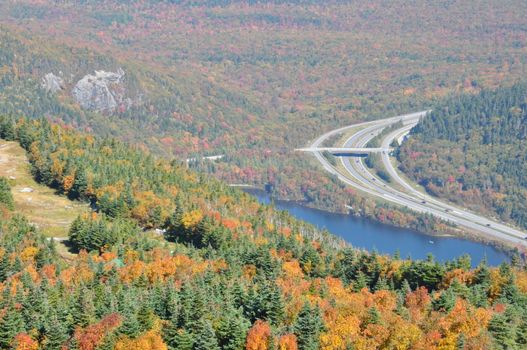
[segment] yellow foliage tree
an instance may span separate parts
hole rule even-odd
[[[202,212],[197,209],[195,209],[190,211],[183,214],[182,217],[182,222],[183,226],[187,229],[192,228],[195,226],[202,220],[203,216]]]
[[[168,350],[167,345],[163,341],[161,337],[157,332],[153,331],[149,331],[135,339],[131,339],[127,337],[122,338],[115,344],[114,350]]]

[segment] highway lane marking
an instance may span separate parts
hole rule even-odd
[[[346,177],[339,171],[328,163],[326,159],[320,153],[316,152],[317,158],[322,164],[324,169],[337,176],[340,180],[369,194],[379,197],[386,196],[384,197],[400,205],[408,207],[419,212],[428,212],[447,221],[454,222],[461,221],[461,225],[474,230],[474,225],[480,225],[483,227],[479,231],[490,235],[496,238],[508,238],[503,235],[514,238],[514,242],[524,244],[527,242],[521,241],[514,229],[504,226],[508,230],[512,230],[512,234],[506,231],[499,230],[499,224],[495,224],[498,228],[484,225],[479,222],[488,220],[471,213],[461,213],[457,211],[443,208],[448,205],[433,199],[430,201],[437,203],[434,207],[430,207],[430,202],[425,206],[421,205],[419,198],[415,198],[406,193],[400,193],[392,188],[388,187],[383,189],[377,182],[372,182],[368,178],[361,176],[361,171],[371,175],[371,173],[364,167],[363,163],[359,160],[362,169],[355,169],[351,162],[347,159],[349,166],[345,165],[344,158],[341,158],[341,162],[344,168],[353,178]],[[358,138],[363,143],[369,141],[371,135],[375,136],[379,128],[383,129],[387,126],[401,120],[408,122],[409,118],[420,117],[430,111],[424,111],[403,116],[399,116],[385,119],[381,121],[365,122],[344,127],[328,132],[315,140],[311,147],[315,147],[322,143],[329,137],[348,129],[357,127],[361,125],[369,125],[365,129],[361,129],[347,139],[345,143],[346,145],[354,138]],[[381,193],[387,190],[391,190],[398,193],[399,199],[390,195]],[[461,215],[473,216],[471,220],[462,216],[460,217],[452,216],[452,212]],[[402,129],[409,129],[415,125],[416,121],[411,121],[412,125],[407,125]],[[369,134],[364,139],[364,134]],[[353,172],[348,168],[353,168]]]

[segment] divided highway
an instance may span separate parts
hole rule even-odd
[[[508,242],[517,245],[527,246],[527,233],[518,230],[501,223],[484,217],[469,211],[430,197],[419,191],[401,177],[393,165],[388,152],[380,152],[383,164],[391,178],[401,186],[400,190],[376,176],[365,165],[362,157],[340,157],[340,161],[346,171],[341,173],[322,155],[322,145],[324,141],[333,136],[347,131],[351,129],[358,129],[339,147],[346,148],[363,148],[376,136],[386,128],[401,121],[402,127],[391,132],[382,139],[381,149],[389,149],[392,141],[407,133],[412,127],[416,125],[420,118],[425,117],[429,110],[368,122],[351,125],[328,132],[316,139],[306,150],[311,150],[325,170],[336,176],[345,183],[359,190],[371,195],[408,208],[421,213],[427,213],[470,230],[478,232],[491,238]]]

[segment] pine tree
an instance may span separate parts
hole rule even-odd
[[[75,316],[77,317],[76,324],[84,327],[91,324],[95,322],[96,318],[96,311],[93,298],[93,292],[87,288],[85,288],[81,290],[80,289],[79,294],[77,308]]]
[[[210,321],[206,320],[201,320],[197,322],[195,341],[193,348],[193,350],[220,350],[217,337],[216,336]]]
[[[0,138],[2,138],[8,141],[12,141],[16,140],[16,131],[15,127],[14,122],[11,118],[7,117],[2,117],[0,120]]]
[[[185,237],[183,237],[184,232],[184,228],[182,224],[182,218],[184,213],[184,209],[183,200],[178,193],[174,201],[176,207],[174,212],[167,221],[166,225],[167,229],[166,236],[168,240],[175,241],[185,241]]]
[[[165,342],[169,347],[170,349],[175,348],[176,342],[177,337],[180,330],[177,326],[177,317],[173,317],[164,325],[162,333],[162,336]]]
[[[374,291],[387,290],[389,289],[388,283],[387,283],[385,278],[381,277],[377,280],[377,281],[374,288]]]
[[[167,296],[164,291],[162,284],[158,283],[157,282],[149,296],[149,303],[152,307],[153,312],[158,316],[163,319],[167,319],[169,317],[168,313]]]
[[[0,259],[0,282],[4,282],[11,273],[11,270],[9,260],[7,253],[4,253],[2,257]]]
[[[88,183],[87,184],[87,179],[85,171],[83,167],[78,167],[75,172],[75,177],[73,185],[71,189],[68,194],[69,197],[73,199],[80,199],[84,198]]]
[[[178,328],[191,328],[196,320],[196,314],[194,313],[194,309],[196,296],[191,285],[187,283],[181,289],[179,296],[179,303],[180,303],[178,319]]]
[[[297,337],[299,350],[317,350],[319,346],[319,336],[323,328],[323,323],[318,306],[311,308],[309,304],[306,303],[301,310],[299,314],[294,328],[294,332]]]
[[[265,309],[266,317],[272,325],[278,325],[284,316],[284,305],[280,289],[273,283],[266,283],[261,294],[263,299],[262,303]]]
[[[65,343],[68,338],[67,330],[63,326],[59,321],[56,315],[57,314],[53,314],[45,327],[44,326],[45,332],[45,347],[44,345],[45,350],[51,350],[60,349],[63,344]]]
[[[143,302],[137,313],[137,319],[140,326],[140,332],[144,332],[149,330],[153,327],[154,319],[154,314],[151,308],[144,302]]]
[[[489,323],[488,328],[490,332],[493,336],[496,341],[495,343],[497,349],[502,349],[506,350],[515,348],[515,339],[514,328],[510,326],[506,316],[503,314],[495,314]]]
[[[364,288],[367,288],[368,286],[367,280],[365,274],[361,271],[360,270],[357,274],[357,277],[353,283],[353,290],[357,292]]]
[[[6,208],[10,210],[14,210],[14,202],[13,197],[11,191],[11,187],[7,179],[3,177],[0,177],[0,204],[4,204]]]
[[[381,320],[381,316],[378,310],[374,307],[370,307],[368,310],[367,315],[365,321],[365,325],[374,324],[379,324]]]
[[[25,331],[25,325],[20,311],[16,309],[13,302],[11,302],[8,307],[4,316],[0,323],[0,348],[5,349],[9,348],[15,336],[20,333]]]
[[[527,348],[527,318],[524,316],[521,322],[518,326],[516,330],[516,342],[520,347],[521,348]],[[524,314],[525,315],[526,311]]]
[[[194,338],[193,334],[183,329],[179,329],[181,330],[178,330],[173,339],[172,346],[170,346],[171,349],[178,350],[193,350],[194,348]]]
[[[510,262],[511,266],[518,268],[521,264],[521,258],[519,252],[517,248],[515,248],[512,253]]]
[[[451,291],[453,290],[449,289],[448,290],[441,292],[440,296],[436,299],[432,301],[432,305],[434,310],[438,311],[449,312],[454,307],[456,300],[456,295]]]
[[[123,322],[119,328],[119,332],[132,338],[137,336],[141,333],[142,326],[139,322],[136,314],[133,307],[128,308],[126,307],[122,309],[121,314],[123,318]]]
[[[219,344],[223,350],[240,350],[244,348],[247,332],[251,325],[250,322],[245,319],[241,316],[241,311],[236,311],[230,306],[220,321],[217,333]]]
[[[32,328],[41,329],[43,326],[47,318],[49,306],[49,301],[43,291],[41,287],[32,287],[29,293],[26,297],[23,302],[23,306],[22,313],[24,317],[26,324],[30,324]]]

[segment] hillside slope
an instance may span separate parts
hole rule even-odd
[[[0,176],[9,180],[12,190],[16,211],[26,216],[31,223],[37,226],[42,233],[49,237],[57,237],[62,238],[67,237],[70,226],[74,219],[80,214],[88,210],[88,205],[70,200],[66,197],[57,195],[54,190],[35,181],[30,171],[30,165],[24,149],[18,143],[11,141],[7,142],[0,139]]]
[[[444,264],[436,263],[432,257],[425,261],[402,260],[368,253],[340,245],[337,240],[270,207],[260,205],[249,196],[204,176],[199,176],[174,162],[167,162],[115,140],[97,138],[53,125],[44,120],[33,122],[22,120],[8,128],[4,117],[0,137],[14,137],[27,151],[35,178],[74,199],[92,201],[99,211],[77,217],[71,226],[68,239],[81,254],[65,262],[57,255],[54,241],[48,241],[19,214],[0,202],[0,289],[1,293],[0,346],[21,348],[116,349],[301,349],[453,349],[460,344],[466,349],[498,349],[521,348],[527,344],[527,275],[516,255],[511,264],[489,269],[484,263],[471,271],[469,256]],[[144,234],[139,227],[144,225],[166,229],[164,236],[155,238]],[[3,192],[10,190],[0,185],[0,198],[7,198]]]
[[[399,156],[402,163],[401,168],[415,180],[423,184],[430,193],[499,217],[503,220],[512,222],[524,228],[527,226],[527,86],[524,82],[509,88],[501,88],[494,90],[486,90],[476,95],[465,95],[449,99],[437,107],[412,130],[412,137],[402,146]]]
[[[522,76],[526,65],[524,20],[527,6],[524,1],[488,1],[468,4],[462,1],[433,2],[421,1],[396,1],[387,6],[385,1],[361,2],[264,1],[260,2],[220,1],[82,1],[66,2],[24,0],[0,3],[0,23],[17,33],[29,33],[21,41],[28,49],[15,50],[16,56],[3,46],[1,51],[11,58],[3,63],[2,72],[11,69],[24,83],[9,99],[10,103],[19,102],[11,111],[29,116],[38,105],[54,106],[41,111],[76,126],[88,127],[100,134],[110,134],[145,144],[156,153],[186,158],[198,155],[226,155],[221,162],[196,164],[199,169],[232,183],[269,184],[280,198],[304,200],[311,205],[343,211],[346,203],[358,208],[362,202],[356,194],[346,193],[338,183],[318,170],[313,161],[291,151],[296,147],[303,146],[322,131],[363,119],[418,109],[429,101],[453,91],[473,91]],[[67,81],[72,73],[73,81],[96,70],[114,71],[119,67],[123,68],[128,89],[143,102],[126,112],[108,116],[80,111],[66,91],[53,98],[30,94],[34,98],[18,100],[24,89],[34,89],[44,74],[63,72]]]

